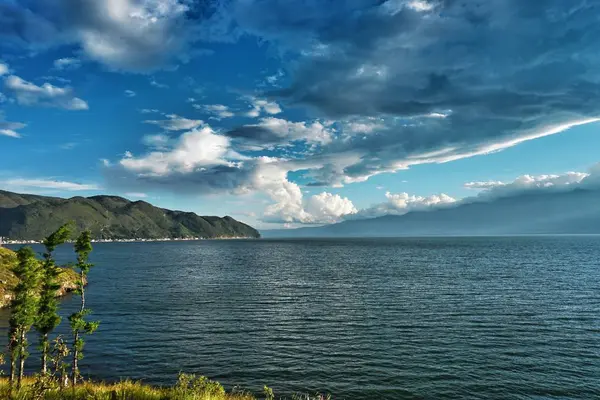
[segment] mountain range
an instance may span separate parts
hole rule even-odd
[[[200,216],[191,212],[174,211],[156,207],[144,201],[131,201],[121,197],[113,196],[73,197],[68,199],[27,194],[21,194],[0,190],[0,236],[6,237],[12,240],[38,240],[46,236],[63,224],[70,221],[74,223],[75,234],[88,228],[95,239],[122,239],[143,238],[147,239],[199,237],[206,238],[223,238],[240,237],[257,238],[261,236],[257,230],[228,216],[222,218],[214,216]]]
[[[340,223],[318,227],[262,231],[263,237],[381,237],[447,235],[466,235],[557,234],[600,234],[600,190],[578,188],[570,191],[555,191],[541,190],[487,200],[476,198],[461,202],[457,205],[425,211],[415,211],[400,215],[390,215],[376,218],[348,220]]]

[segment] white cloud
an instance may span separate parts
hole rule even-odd
[[[427,1],[421,0],[414,0],[407,3],[407,6],[415,11],[424,12],[432,10],[435,6],[433,4]]]
[[[9,74],[10,70],[7,64],[3,63],[0,62],[0,76],[6,75]]]
[[[79,68],[82,64],[80,59],[68,57],[66,58],[61,58],[54,61],[54,68],[58,70],[71,70]]]
[[[148,120],[144,121],[145,123],[157,125],[164,129],[169,131],[190,130],[197,128],[205,123],[201,120],[196,120],[188,119],[174,114],[170,114],[165,116],[169,119],[163,120]]]
[[[267,194],[275,202],[265,208],[262,218],[263,222],[280,223],[325,224],[339,221],[345,215],[356,213],[356,209],[349,199],[325,192],[305,199],[299,186],[287,179],[287,172],[279,164],[277,159],[262,157],[259,161],[250,186]]]
[[[339,221],[342,217],[357,213],[357,210],[352,202],[348,198],[344,198],[338,195],[325,192],[312,196],[307,200],[306,209],[318,223],[331,223]]]
[[[496,181],[468,182],[464,184],[465,188],[477,190],[482,190],[476,198],[487,200],[500,197],[506,197],[533,190],[568,190],[578,186],[584,182],[592,174],[581,172],[568,172],[563,174],[545,175],[540,175],[536,176],[530,175],[523,175],[510,182]]]
[[[149,80],[151,86],[162,89],[166,89],[170,87],[166,84],[160,83],[153,78],[151,78],[150,81]]]
[[[120,160],[120,165],[130,172],[134,172],[140,176],[148,175],[153,176],[167,176],[173,173],[191,173],[199,168],[216,165],[226,165],[227,163],[224,159],[229,147],[229,139],[217,134],[209,127],[205,127],[199,130],[192,130],[181,135],[174,144],[172,148],[164,151],[153,151],[137,158],[130,153]]]
[[[131,90],[125,90],[124,93],[126,97],[134,97],[136,96],[136,92],[135,92]]]
[[[361,133],[365,134],[372,133],[377,130],[385,128],[385,124],[381,120],[377,119],[365,119],[361,120],[358,120],[346,122],[343,125],[344,132],[354,134]]]
[[[162,134],[155,134],[153,135],[148,135],[144,136],[142,142],[147,146],[158,149],[165,149],[171,144],[171,140],[169,136]]]
[[[250,99],[251,111],[246,112],[246,116],[251,117],[259,117],[263,112],[267,114],[273,115],[281,113],[282,111],[280,107],[277,103],[268,101],[263,99],[252,98]]]
[[[276,86],[279,80],[284,76],[284,72],[282,70],[278,70],[274,75],[267,76],[266,79],[267,83],[271,85]]]
[[[213,115],[213,118],[219,119],[230,118],[236,115],[227,106],[220,104],[206,105],[202,105],[194,104],[193,107],[197,109],[201,110],[209,114]]]
[[[388,215],[402,215],[412,211],[420,211],[448,206],[456,203],[457,199],[443,193],[437,195],[425,196],[421,196],[411,195],[405,192],[396,194],[386,192],[385,196],[387,201],[359,211],[355,216],[357,218],[373,218]]]
[[[48,76],[44,76],[40,77],[40,79],[48,81],[54,81],[59,82],[63,84],[66,84],[71,83],[71,80],[66,78],[60,77],[59,76],[47,75]]]
[[[0,135],[5,136],[16,138],[21,138],[21,135],[16,132],[16,131],[9,129],[0,129]]]
[[[268,129],[281,137],[288,139],[289,141],[300,140],[305,140],[312,143],[320,143],[325,144],[331,141],[332,132],[317,120],[311,123],[299,122],[292,122],[282,119],[272,117],[268,117],[261,120],[261,121],[257,126]]]
[[[140,113],[146,114],[151,113],[159,113],[161,112],[157,109],[139,109]]]
[[[138,192],[129,192],[125,193],[126,196],[136,198],[144,198],[148,197],[146,193]]]
[[[1,181],[0,182],[4,185],[17,188],[31,188],[48,189],[70,191],[95,191],[101,189],[97,184],[84,184],[66,181],[61,181],[48,178],[35,179],[31,179],[15,178],[17,179],[12,179]]]
[[[91,2],[82,7],[81,13],[87,14],[86,18],[82,18],[83,24],[75,28],[82,47],[89,57],[117,69],[140,71],[152,70],[165,64],[185,47],[186,35],[180,29],[188,7],[176,0],[146,0],[141,2],[129,0]]]
[[[86,110],[89,108],[87,103],[83,100],[74,96],[73,91],[70,87],[61,88],[45,82],[42,86],[38,86],[19,77],[14,75],[9,75],[5,80],[5,85],[13,94],[19,104],[23,105],[32,106],[36,105],[43,106],[60,108],[70,110]]]
[[[18,122],[12,122],[4,120],[4,115],[2,111],[0,111],[0,135],[15,138],[21,138],[21,135],[16,131],[26,127],[26,124]]]
[[[325,126],[320,121],[306,122],[293,122],[283,119],[272,117],[267,117],[260,120],[258,124],[247,125],[232,131],[229,134],[234,137],[238,137],[264,144],[286,144],[290,142],[304,140],[308,143],[313,143],[326,144],[332,142],[333,130]]]

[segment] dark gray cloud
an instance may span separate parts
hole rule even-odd
[[[177,60],[185,61],[196,53],[189,49],[189,44],[199,38],[203,27],[212,25],[203,23],[214,15],[218,1],[201,1],[149,0],[145,1],[129,0],[122,0],[118,3],[105,1],[55,0],[25,0],[20,2],[4,1],[0,2],[0,39],[4,45],[25,46],[36,49],[65,44],[76,44],[80,46],[87,57],[100,62],[114,69],[143,72],[167,66]]]
[[[273,131],[263,127],[255,125],[245,125],[233,129],[227,132],[228,136],[234,139],[240,139],[249,141],[253,142],[266,143],[279,142],[281,141],[281,137],[273,132]]]
[[[242,152],[247,148],[305,144],[306,151],[288,156],[260,166],[249,160],[232,167],[165,174],[165,178],[145,176],[139,178],[167,186],[172,182],[202,190],[252,187],[262,191],[266,184],[249,184],[247,180],[269,179],[269,174],[278,174],[277,184],[285,186],[288,171],[303,171],[315,186],[339,185],[362,181],[373,175],[398,170],[422,163],[440,163],[501,150],[522,142],[566,130],[572,126],[596,120],[600,115],[600,41],[600,0],[307,0],[226,0],[207,2],[184,2],[186,11],[171,10],[148,40],[115,28],[116,34],[123,34],[126,52],[117,60],[99,56],[89,42],[81,40],[85,52],[110,65],[134,70],[167,62],[174,55],[170,48],[153,45],[164,39],[174,38],[174,49],[184,49],[194,40],[234,40],[244,33],[269,42],[285,54],[287,86],[267,95],[285,105],[307,106],[311,122],[291,122],[282,118],[269,117],[222,133],[231,139],[231,152]],[[51,20],[75,21],[76,32],[108,32],[115,22],[82,15],[82,10],[75,9],[77,17],[66,16]],[[187,23],[202,21],[202,33]],[[29,34],[14,35],[20,37],[36,36]],[[216,176],[223,175],[223,185]],[[51,27],[65,25],[52,22]]]
[[[358,161],[314,168],[312,172],[316,184],[360,180],[373,174],[400,169],[417,163],[449,161],[457,158],[494,151],[552,132],[557,132],[577,122],[596,119],[600,114],[600,26],[596,22],[600,12],[600,0],[543,0],[533,1],[511,0],[446,0],[332,1],[240,0],[232,3],[231,10],[242,29],[274,43],[291,53],[302,54],[289,65],[290,86],[271,94],[287,100],[287,104],[306,105],[325,118],[340,120],[359,117],[385,117],[385,126],[368,135],[351,135],[342,141],[335,141],[322,148],[321,155],[341,155],[353,152],[359,155]],[[269,131],[244,127],[232,133],[250,140],[268,140]]]
[[[208,194],[239,191],[248,185],[255,170],[249,168],[245,169],[226,165],[218,165],[202,168],[197,168],[192,171],[180,172],[174,171],[164,175],[152,174],[141,174],[132,176],[132,172],[121,165],[115,165],[103,169],[104,177],[111,187],[128,191],[161,190],[184,194]]]

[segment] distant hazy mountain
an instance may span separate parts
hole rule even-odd
[[[454,207],[427,211],[415,211],[399,216],[385,216],[377,218],[347,221],[327,226],[295,229],[262,231],[263,237],[364,237],[451,235],[492,235],[515,234],[585,234],[600,233],[600,191],[596,190],[577,189],[569,192],[553,192],[543,191],[506,197],[488,201],[474,201],[470,203],[464,203]]]
[[[250,237],[255,238],[260,236],[257,230],[230,217],[199,216],[191,212],[173,211],[156,207],[144,201],[133,202],[121,197],[113,196],[74,197],[69,199],[14,193],[0,190],[0,235],[13,239],[37,240],[44,237],[66,222],[74,220],[77,231],[90,228],[94,238],[116,239],[135,238],[166,238],[199,237],[209,238],[224,237]]]

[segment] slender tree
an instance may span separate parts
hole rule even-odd
[[[24,368],[25,360],[28,356],[28,344],[26,336],[35,322],[39,300],[40,268],[34,252],[30,247],[23,247],[17,252],[18,264],[14,272],[19,281],[14,291],[14,298],[11,302],[11,311],[9,337],[9,344],[11,360],[10,363],[10,378],[11,388],[14,384],[15,375],[18,373],[16,386],[20,388],[24,373]]]
[[[49,336],[60,323],[61,319],[58,313],[59,304],[56,298],[56,293],[60,288],[58,278],[62,269],[56,265],[53,253],[58,246],[66,242],[71,237],[70,224],[66,224],[44,239],[43,243],[45,247],[45,251],[43,255],[42,270],[42,282],[40,292],[40,299],[37,318],[35,323],[35,327],[39,334],[39,343],[41,354],[41,372],[43,375],[47,374],[47,368],[50,345]]]
[[[84,344],[83,335],[93,333],[98,327],[100,323],[96,321],[92,322],[85,321],[85,317],[91,313],[91,310],[85,307],[85,285],[87,282],[87,276],[93,264],[89,263],[89,254],[93,249],[91,243],[91,233],[88,231],[83,231],[75,243],[75,251],[77,255],[77,264],[74,266],[79,273],[79,277],[75,293],[81,295],[81,303],[80,310],[72,314],[69,318],[73,335],[73,352],[72,375],[71,377],[73,386],[75,386],[80,375],[79,370],[78,361],[83,358],[83,350]]]
[[[59,379],[59,387],[62,388],[66,387],[68,382],[67,365],[64,361],[70,352],[68,345],[64,342],[61,336],[59,336],[54,339],[52,348],[51,353],[51,357],[52,371],[54,375],[54,379]]]

